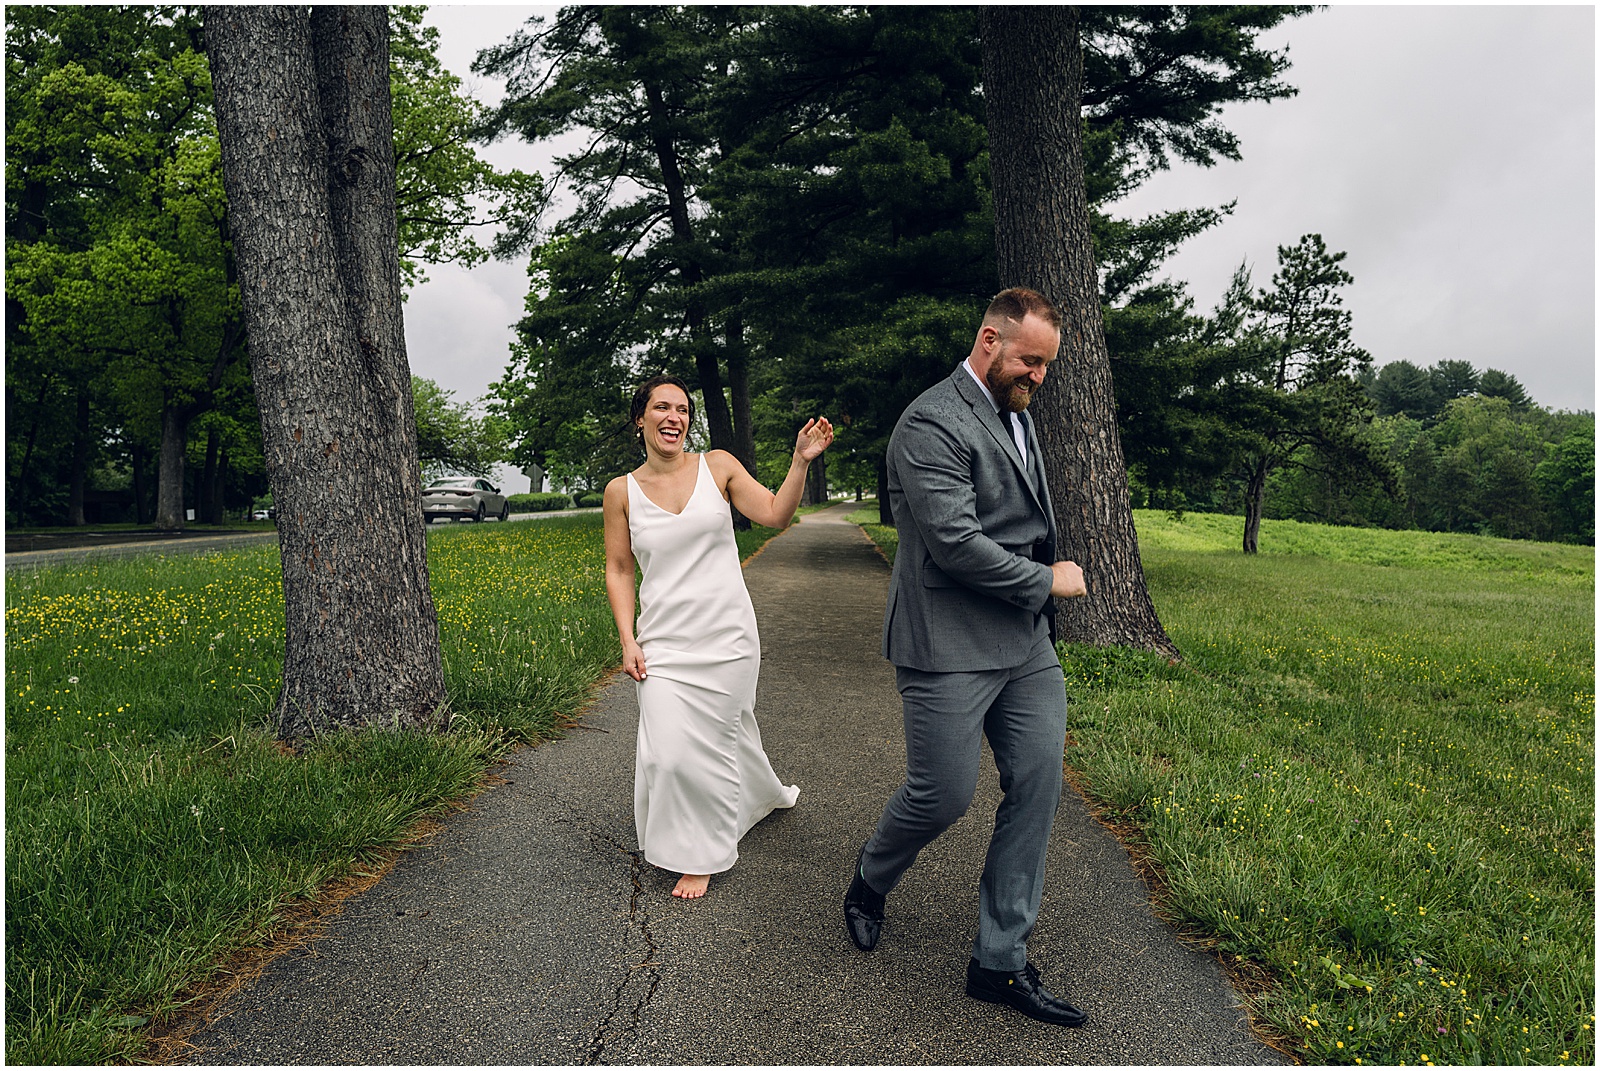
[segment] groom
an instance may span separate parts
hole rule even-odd
[[[1025,411],[1059,350],[1061,313],[1043,294],[1021,287],[1004,290],[989,304],[966,362],[905,409],[887,448],[887,488],[900,539],[885,612],[884,655],[896,666],[907,742],[907,773],[861,853],[843,907],[850,938],[864,952],[875,948],[883,926],[885,901],[920,851],[965,813],[975,792],[983,736],[990,742],[1004,791],[981,878],[979,927],[965,977],[968,996],[1009,1006],[1034,1019],[1067,1026],[1083,1026],[1086,1013],[1046,990],[1024,947],[1038,915],[1048,839],[1061,793],[1066,710],[1063,676],[1054,648],[1054,598],[1085,595],[1082,571],[1072,562],[1056,562],[1053,512],[1038,443]]]

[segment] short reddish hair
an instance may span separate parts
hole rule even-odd
[[[1054,329],[1059,332],[1062,324],[1062,314],[1057,305],[1038,291],[1024,287],[1011,287],[994,296],[984,314],[984,322],[989,323],[998,318],[1019,324],[1029,315],[1034,315],[1046,321]]]

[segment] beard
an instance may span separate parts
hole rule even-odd
[[[1033,393],[1031,388],[1019,389],[1019,384],[1028,377],[1026,373],[1008,377],[1003,374],[1000,368],[1001,360],[996,360],[985,375],[985,380],[993,396],[1001,409],[1014,413],[1020,413],[1028,407]]]

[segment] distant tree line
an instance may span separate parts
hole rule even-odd
[[[1353,450],[1342,456],[1306,443],[1268,481],[1265,516],[1334,524],[1454,532],[1593,544],[1595,507],[1595,425],[1593,412],[1552,411],[1535,405],[1515,377],[1494,368],[1479,372],[1467,361],[1445,360],[1425,369],[1405,360],[1359,371],[1355,377],[1365,394],[1350,429]],[[1141,505],[1178,511],[1242,512],[1248,484],[1244,472],[1236,469],[1215,475],[1153,483],[1131,474],[1136,499]]]
[[[1363,378],[1376,415],[1365,434],[1387,467],[1387,487],[1341,484],[1306,468],[1285,479],[1274,497],[1276,516],[1347,524],[1446,531],[1593,544],[1595,508],[1595,425],[1593,412],[1550,411],[1534,404],[1514,376],[1491,368],[1479,373],[1466,361],[1442,361],[1425,370],[1398,360]]]

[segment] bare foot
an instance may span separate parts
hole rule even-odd
[[[683,874],[672,891],[674,897],[689,899],[702,897],[707,891],[710,875],[699,875]]]

